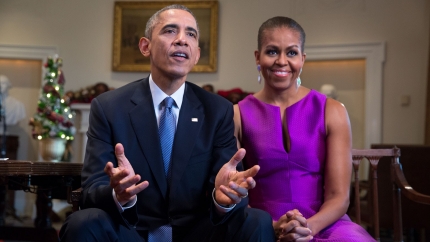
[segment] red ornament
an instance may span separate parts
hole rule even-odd
[[[58,80],[58,84],[62,85],[65,84],[65,79],[63,73],[63,71],[59,70],[59,75],[60,73]]]

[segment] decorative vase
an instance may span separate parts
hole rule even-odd
[[[57,138],[44,138],[46,139],[39,140],[39,153],[43,160],[47,161],[56,162],[60,161],[62,156],[63,156],[65,149],[66,141],[65,139]]]

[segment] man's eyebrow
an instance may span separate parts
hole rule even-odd
[[[176,24],[168,24],[164,26],[163,26],[162,30],[164,30],[168,28],[173,28],[177,29],[180,27]]]
[[[163,30],[170,28],[179,29],[179,26],[176,24],[168,24],[162,27],[164,28],[160,29]],[[196,37],[198,35],[198,31],[195,28],[191,27],[186,27],[186,31],[190,31],[194,33],[195,33]]]
[[[194,32],[197,37],[198,33],[196,29],[192,27],[186,27],[186,30],[189,31]]]

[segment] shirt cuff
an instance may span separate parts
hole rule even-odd
[[[215,187],[212,193],[212,196],[215,206],[220,213],[224,214],[229,212],[235,208],[236,204],[230,205],[229,207],[225,207],[220,205],[216,202],[214,194],[215,194]]]
[[[120,213],[124,212],[125,209],[128,209],[132,207],[136,204],[137,200],[137,196],[135,196],[132,200],[128,202],[123,206],[120,204],[116,197],[116,194],[113,188],[112,190],[112,195],[116,205]]]

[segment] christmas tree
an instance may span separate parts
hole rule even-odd
[[[45,69],[44,80],[43,86],[40,93],[37,110],[36,114],[30,120],[30,125],[33,127],[32,132],[32,137],[39,140],[47,138],[60,138],[69,141],[74,139],[75,129],[73,122],[74,113],[71,110],[68,99],[64,97],[64,88],[65,80],[61,69],[62,65],[62,59],[57,57],[53,58],[49,57],[44,65]]]

